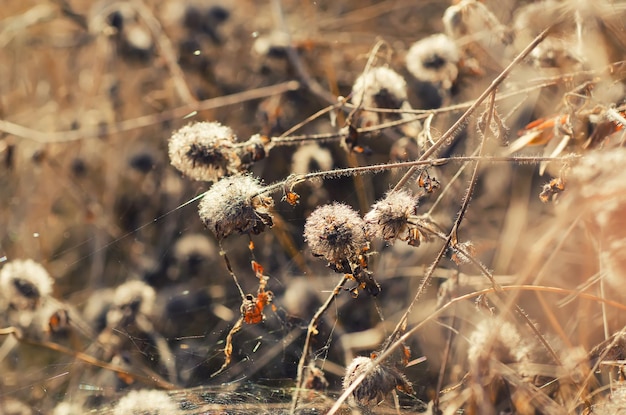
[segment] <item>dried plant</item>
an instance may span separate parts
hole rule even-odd
[[[110,2],[9,0],[0,11],[0,170],[0,408],[0,413],[70,413],[147,414],[254,413],[611,414],[626,411],[624,386],[626,353],[623,280],[626,271],[625,182],[626,72],[624,63],[626,2],[545,0],[527,3],[466,0],[444,3],[327,1],[305,3],[288,0],[220,2],[135,0]]]

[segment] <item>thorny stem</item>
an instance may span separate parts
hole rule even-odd
[[[258,194],[269,194],[283,189],[287,186],[296,184],[313,179],[324,179],[363,174],[375,174],[398,168],[418,166],[440,166],[452,162],[468,162],[472,161],[493,162],[505,162],[536,163],[544,161],[558,161],[567,162],[580,156],[572,155],[562,156],[564,157],[527,156],[518,157],[512,156],[454,156],[443,158],[392,163],[378,164],[308,173],[301,175],[292,175],[283,180],[264,187]]]
[[[245,300],[245,294],[240,284],[236,275],[233,270],[229,259],[225,251],[222,246],[222,242],[220,239],[218,243],[220,250],[220,254],[223,258],[226,266],[229,273],[233,279],[237,288],[238,288],[242,300]]]
[[[434,154],[436,151],[450,140],[454,140],[461,127],[466,124],[469,118],[488,96],[493,93],[496,89],[506,78],[515,66],[520,62],[536,47],[546,38],[553,26],[552,25],[543,31],[521,52],[516,56],[513,60],[494,80],[490,85],[459,118],[440,138],[437,142],[432,145],[418,160],[425,160]],[[412,166],[398,182],[393,190],[398,190],[403,187],[417,170],[417,166]]]
[[[293,415],[295,412],[304,380],[304,368],[305,368],[309,352],[311,340],[313,336],[317,331],[317,326],[318,322],[321,317],[331,305],[342,288],[349,279],[348,275],[344,275],[325,302],[316,312],[309,323],[306,337],[297,369],[296,387],[292,398],[291,409],[290,413]]]

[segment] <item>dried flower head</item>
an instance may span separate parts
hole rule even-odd
[[[172,400],[166,392],[157,390],[135,390],[130,392],[119,401],[113,411],[113,415],[173,415],[181,413],[179,406]]]
[[[375,203],[370,210],[364,217],[369,235],[381,238],[392,243],[397,238],[405,238],[408,231],[407,222],[410,216],[415,215],[417,206],[417,199],[412,195],[410,191],[404,189],[396,191],[389,191],[384,198]]]
[[[460,58],[460,52],[455,42],[445,34],[435,34],[415,42],[411,47],[405,57],[407,69],[419,81],[432,83],[439,86],[445,90],[449,90],[455,82],[459,72],[458,65]]]
[[[380,364],[375,366],[372,372],[364,378],[362,382],[355,388],[352,394],[358,405],[366,405],[379,402],[392,391],[397,388],[407,393],[414,392],[411,385],[404,375],[394,368]],[[368,371],[374,365],[372,359],[368,357],[361,356],[355,358],[346,369],[346,373],[343,382],[343,389],[347,390],[358,377]]]
[[[123,321],[127,321],[134,320],[135,316],[139,314],[146,316],[150,316],[154,308],[155,304],[156,293],[154,289],[143,281],[133,280],[124,283],[116,288],[113,300],[112,307],[107,314],[107,325],[116,325]]]
[[[250,175],[238,175],[225,178],[215,183],[205,195],[199,205],[199,215],[205,226],[213,232],[219,240],[223,239],[235,232],[242,234],[258,234],[264,230],[266,226],[272,226],[273,222],[269,210],[273,203],[273,198],[259,194],[263,190],[259,180]]]
[[[174,132],[169,141],[169,155],[172,165],[187,176],[195,180],[215,182],[224,176],[235,174],[239,169],[241,162],[235,147],[236,137],[232,129],[217,122],[196,122],[185,126]]]
[[[0,271],[0,294],[5,304],[17,310],[33,310],[39,306],[41,299],[50,295],[52,291],[53,280],[43,266],[36,262],[30,259],[22,260],[17,259],[6,263]]]
[[[352,102],[356,105],[360,105],[371,108],[382,108],[395,109],[400,108],[403,102],[407,100],[406,83],[403,77],[393,70],[387,67],[375,67],[360,75],[356,80],[352,89]]]
[[[206,261],[211,261],[217,258],[217,254],[215,245],[205,234],[197,233],[187,233],[176,241],[173,250],[173,255],[177,262],[181,264],[187,263],[191,266]]]
[[[491,370],[491,360],[496,360],[505,364],[518,363],[523,364],[529,362],[529,357],[531,349],[521,336],[516,327],[510,323],[497,318],[489,318],[482,319],[469,338],[468,360],[471,370],[478,370],[485,374],[489,373],[493,374],[496,370]]]
[[[365,222],[356,211],[347,205],[335,202],[335,203],[318,207],[307,219],[304,228],[304,237],[314,255],[325,259],[338,270],[349,272],[347,264],[351,264],[357,261],[358,257],[368,246],[368,241],[365,229]]]

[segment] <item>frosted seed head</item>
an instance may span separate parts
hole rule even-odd
[[[405,376],[396,369],[382,365],[377,365],[370,374],[366,376],[363,380],[354,390],[352,394],[357,404],[362,405],[367,405],[371,403],[377,403],[384,399],[390,392],[397,388],[408,393],[413,393],[412,386]],[[343,390],[347,390],[358,377],[366,372],[374,365],[372,359],[368,357],[361,356],[355,358],[346,369],[346,373],[343,380]]]
[[[304,228],[304,237],[314,255],[322,257],[330,263],[340,269],[344,268],[344,262],[355,263],[358,257],[368,246],[368,241],[365,230],[365,223],[358,213],[346,204],[335,203],[318,207],[307,219]]]
[[[273,222],[269,210],[273,204],[273,198],[258,194],[263,190],[259,180],[249,175],[236,175],[238,176],[227,177],[214,184],[205,195],[199,205],[199,214],[204,225],[214,233],[219,241],[236,232],[242,234],[258,234],[264,230],[266,226],[272,226]]]
[[[405,79],[395,71],[387,67],[376,67],[360,75],[355,82],[352,89],[352,96],[351,101],[356,105],[360,104],[365,107],[396,109],[400,108],[403,102],[407,100],[406,83]]]
[[[136,390],[131,391],[118,402],[113,411],[113,415],[173,415],[181,413],[179,406],[172,400],[166,392],[157,390]]]
[[[408,51],[405,58],[408,71],[419,81],[432,83],[440,86],[446,90],[450,89],[458,76],[458,63],[460,59],[460,52],[455,42],[444,34],[435,34],[415,42]]]
[[[236,137],[232,129],[217,122],[196,122],[185,126],[174,132],[169,141],[169,156],[172,165],[187,176],[195,180],[214,182],[225,176],[235,174],[239,169],[241,162],[235,148]]]
[[[53,280],[43,266],[31,259],[19,260],[8,261],[0,271],[0,294],[5,304],[17,310],[33,310],[37,308],[43,298],[49,296],[52,292]]]
[[[410,216],[415,215],[417,207],[417,199],[407,190],[392,191],[387,192],[385,197],[374,204],[371,209],[365,216],[365,220],[368,234],[373,237],[379,237],[391,243],[400,236],[401,239],[408,230],[407,226],[407,222]]]

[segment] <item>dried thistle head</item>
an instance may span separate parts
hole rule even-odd
[[[407,100],[406,83],[403,77],[393,70],[385,66],[372,68],[358,77],[355,82],[352,89],[352,102],[356,105],[373,108],[382,108],[395,109],[400,108],[403,102]]]
[[[144,316],[151,316],[155,306],[156,293],[154,289],[143,281],[133,280],[124,283],[116,288],[114,293],[112,307],[108,312],[106,317],[108,326],[114,326],[132,321],[140,314]]]
[[[214,182],[225,176],[237,173],[241,165],[241,161],[235,147],[236,137],[232,129],[217,122],[195,122],[187,125],[174,132],[169,141],[169,156],[172,165],[187,176],[195,180]]]
[[[468,362],[472,371],[478,371],[478,374],[493,376],[497,371],[491,364],[491,360],[496,360],[502,363],[507,364],[515,363],[524,364],[529,362],[531,348],[522,337],[514,325],[504,320],[492,317],[488,317],[481,320],[469,337],[469,348],[467,354]]]
[[[9,262],[4,265],[0,271],[0,295],[4,303],[11,308],[18,310],[35,310],[40,304],[42,299],[52,294],[53,280],[43,266],[36,262],[30,259],[22,260],[18,259]]]
[[[413,44],[408,51],[405,58],[408,71],[419,81],[431,83],[440,87],[445,90],[449,90],[456,80],[459,72],[458,66],[460,58],[460,52],[455,42],[450,38],[444,34],[434,34],[418,41]]]
[[[415,215],[417,207],[417,199],[407,190],[403,189],[396,191],[392,190],[387,193],[384,198],[375,203],[366,215],[364,219],[366,224],[368,234],[373,237],[378,237],[392,243],[399,238],[405,238],[408,231],[407,223],[410,216]]]
[[[167,392],[156,390],[132,390],[119,401],[113,411],[113,415],[173,415],[182,413],[177,403],[171,399]]]
[[[345,272],[352,272],[351,264],[358,263],[358,258],[367,248],[369,243],[365,230],[365,223],[358,213],[349,206],[344,204],[335,202],[336,203],[320,206],[307,218],[304,229],[304,237],[314,255],[325,258],[333,268]]]
[[[373,367],[373,369],[354,390],[352,395],[358,405],[365,406],[372,403],[376,404],[382,400],[392,391],[397,388],[407,393],[412,393],[413,391],[411,384],[404,375],[396,369],[385,365],[379,364],[375,366],[372,359],[368,357],[361,356],[355,358],[346,369],[346,373],[344,377],[342,386],[345,391],[352,385],[357,378],[369,370]]]
[[[273,198],[260,194],[263,189],[258,179],[250,175],[237,175],[224,178],[213,185],[204,196],[199,205],[199,215],[204,225],[214,233],[219,241],[236,232],[242,234],[259,234],[268,226],[272,227],[273,223],[269,210],[273,205]]]

